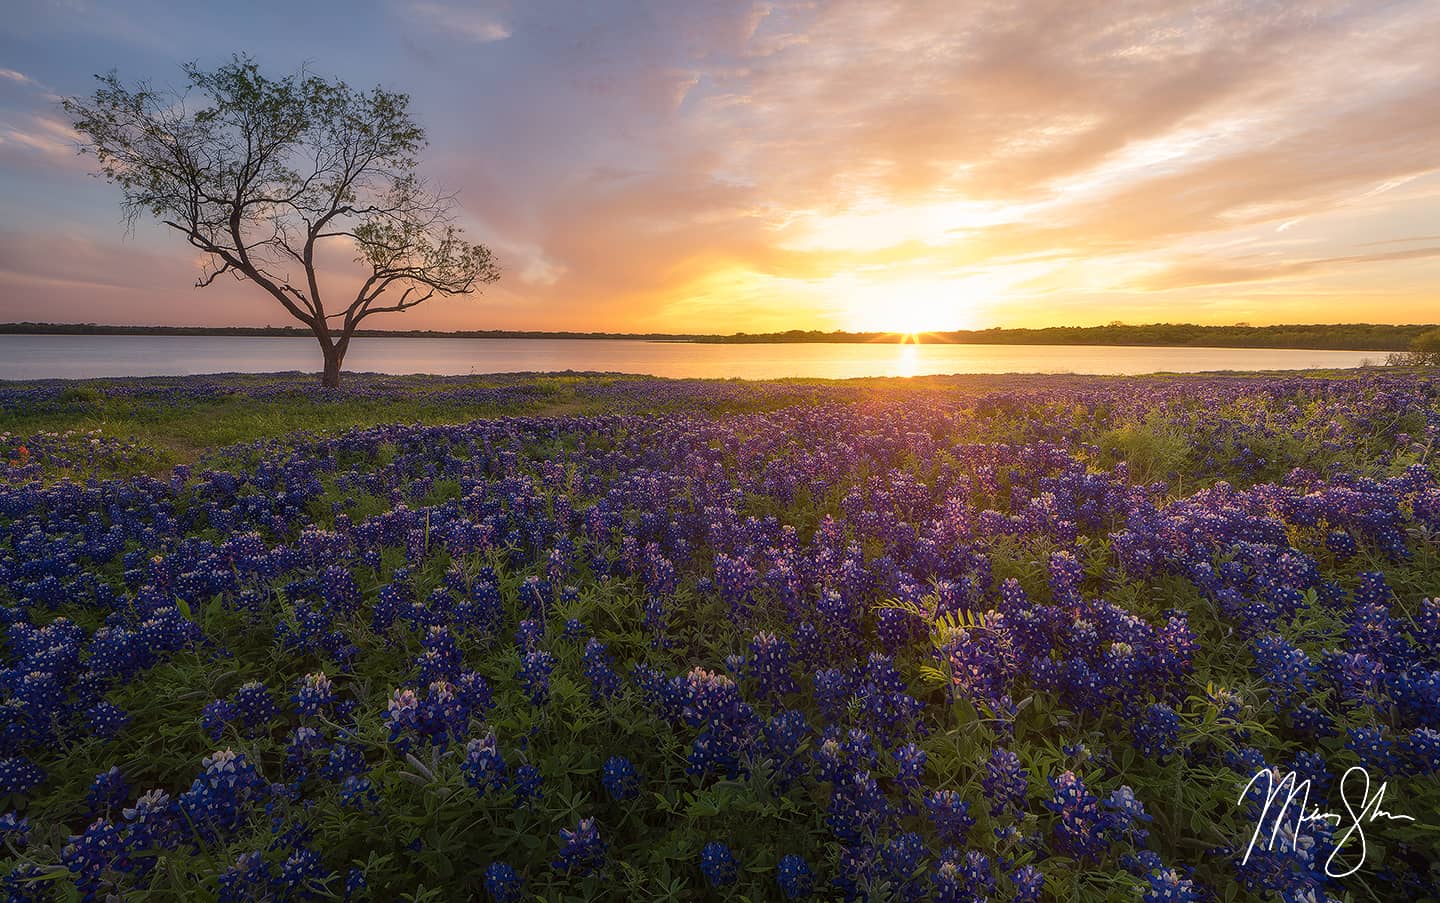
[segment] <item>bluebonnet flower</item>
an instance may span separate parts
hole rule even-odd
[[[1102,821],[1097,798],[1088,792],[1083,782],[1071,771],[1067,771],[1048,779],[1054,793],[1051,800],[1046,801],[1045,806],[1058,815],[1055,825],[1055,834],[1059,847],[1079,859],[1095,859],[1105,850],[1106,842],[1102,834]]]
[[[1359,550],[1355,538],[1343,529],[1334,529],[1327,534],[1325,540],[1326,547],[1341,561],[1346,561],[1355,556]]]
[[[582,818],[574,830],[564,829],[560,831],[561,847],[558,857],[553,864],[556,869],[563,872],[584,875],[591,874],[603,867],[606,856],[606,848],[593,818]]]
[[[274,881],[274,885],[281,899],[301,899],[313,895],[331,875],[317,852],[304,847],[298,847],[283,862]]]
[[[1008,807],[1019,810],[1024,808],[1028,787],[1028,772],[1022,767],[1018,756],[1004,747],[996,747],[987,762],[981,785],[991,801],[990,814],[997,817]]]
[[[881,826],[890,816],[890,809],[875,780],[869,772],[857,772],[832,787],[831,798],[827,812],[826,821],[835,835],[842,843],[853,844],[873,838]]]
[[[897,773],[896,780],[899,788],[906,794],[918,791],[922,784],[927,756],[925,752],[913,743],[908,743],[891,753],[896,761]]]
[[[877,612],[876,634],[883,648],[890,654],[896,654],[924,637],[925,633],[925,620],[910,612],[894,608],[883,608]]]
[[[21,816],[14,812],[7,812],[0,816],[0,845],[7,844],[16,849],[24,848],[27,844],[31,826],[29,819]]]
[[[130,721],[130,717],[125,711],[117,706],[105,701],[99,701],[86,710],[87,727],[91,734],[102,739],[114,738]]]
[[[1427,727],[1413,729],[1407,736],[1405,742],[1405,752],[1411,764],[1411,773],[1421,775],[1433,775],[1440,771],[1440,731]]]
[[[975,820],[969,813],[969,804],[961,798],[957,792],[952,790],[932,790],[926,796],[925,805],[930,820],[942,843],[948,845],[964,845],[969,830],[975,825]]]
[[[0,875],[0,893],[4,893],[4,898],[11,903],[41,903],[49,899],[47,887],[48,883],[45,879],[46,870],[33,862],[18,862],[7,874]]]
[[[613,697],[620,689],[621,681],[619,675],[615,672],[605,645],[593,636],[586,644],[582,658],[584,672],[591,685],[591,695],[594,700],[599,701]]]
[[[307,773],[311,756],[325,748],[325,741],[323,736],[313,728],[303,726],[293,730],[287,739],[285,750],[285,768],[288,775],[303,778]]]
[[[1366,767],[1375,769],[1381,774],[1389,774],[1394,770],[1397,763],[1392,741],[1386,736],[1382,726],[1364,726],[1350,729],[1346,747],[1354,751]]]
[[[250,803],[259,799],[266,789],[266,785],[245,756],[227,748],[216,752],[203,760],[204,772],[194,780],[190,789],[178,798],[179,809],[197,836],[204,840],[212,841],[234,830],[241,822]]]
[[[468,741],[461,769],[468,783],[482,794],[504,786],[506,770],[504,761],[498,749],[495,733],[491,731],[481,738],[472,739]]]
[[[154,789],[141,794],[133,806],[123,810],[129,844],[134,850],[155,850],[171,848],[178,840],[179,826],[177,805],[164,790]],[[154,859],[143,859],[139,862],[154,864]]]
[[[23,757],[0,758],[0,794],[27,794],[41,784],[45,779],[44,771]]]
[[[1134,747],[1146,758],[1162,759],[1176,752],[1181,726],[1179,715],[1166,703],[1153,703],[1148,705],[1138,719],[1132,723],[1131,730]]]
[[[332,745],[320,770],[322,776],[328,780],[342,782],[348,778],[363,775],[368,769],[363,748],[355,743],[341,741]]]
[[[422,639],[422,652],[417,661],[419,668],[421,681],[428,684],[440,681],[454,681],[459,674],[461,666],[461,657],[457,642],[453,634],[444,626],[436,625],[430,627]]]
[[[789,643],[770,632],[760,632],[755,635],[750,644],[750,655],[748,661],[748,672],[757,682],[760,694],[768,698],[776,698],[799,691],[791,672],[791,655]]]
[[[682,713],[685,723],[701,730],[693,742],[689,762],[689,770],[698,774],[719,771],[732,776],[738,772],[744,757],[763,733],[762,726],[751,707],[744,702],[734,681],[729,677],[696,667],[682,678],[677,678],[673,685],[675,692],[685,701]]]
[[[229,724],[239,718],[239,713],[234,704],[227,700],[214,700],[202,708],[201,724],[202,728],[212,741],[218,741]]]
[[[974,630],[955,628],[947,631],[943,639],[936,647],[935,654],[950,677],[952,693],[958,698],[966,698],[980,703],[993,704],[1006,693],[1016,666],[1015,656],[1004,633],[992,630]]]
[[[1105,830],[1112,839],[1127,838],[1138,847],[1144,844],[1149,833],[1139,825],[1152,821],[1152,817],[1146,812],[1142,802],[1136,798],[1132,789],[1127,785],[1122,785],[1106,799],[1104,805],[1108,811],[1104,818]]]
[[[303,716],[314,716],[326,711],[336,702],[332,683],[322,671],[305,675],[293,698],[298,713]]]
[[[1080,601],[1080,586],[1084,576],[1083,568],[1073,554],[1067,551],[1056,551],[1049,558],[1049,579],[1051,591],[1058,604],[1065,605],[1074,605]]]
[[[989,859],[978,850],[967,851],[963,856],[953,848],[947,848],[934,868],[932,878],[935,890],[934,898],[941,903],[963,903],[986,900],[995,890],[996,882]]]
[[[891,888],[893,898],[901,900],[920,900],[927,894],[922,875],[917,875],[925,861],[926,851],[925,843],[919,834],[914,832],[905,832],[891,838],[881,849],[880,860],[881,870]]]
[[[523,898],[523,880],[508,863],[496,862],[486,867],[484,875],[484,884],[494,903],[517,903]]]
[[[1119,864],[1130,873],[1139,877],[1143,877],[1149,872],[1163,868],[1163,862],[1159,854],[1151,850],[1145,849],[1132,854],[1128,853],[1119,858]]]
[[[738,867],[732,852],[727,845],[718,841],[710,841],[703,847],[700,857],[700,868],[708,884],[712,887],[718,888],[734,883],[738,874]]]
[[[871,653],[861,670],[854,693],[862,723],[870,730],[887,742],[893,742],[898,738],[913,732],[922,707],[921,703],[907,692],[903,679],[889,657],[878,653]]]
[[[533,801],[542,798],[542,776],[538,768],[532,764],[524,763],[517,767],[513,772],[512,783],[515,796],[515,805],[519,807],[528,805]]]
[[[521,659],[521,666],[517,675],[532,705],[539,706],[543,705],[548,701],[550,689],[550,676],[555,664],[554,658],[547,652],[537,650],[525,653]]]
[[[528,605],[533,619],[543,623],[553,594],[551,581],[536,575],[531,575],[523,578],[519,591],[520,600]]]
[[[1291,723],[1296,730],[1301,733],[1317,739],[1333,736],[1335,732],[1332,719],[1324,712],[1308,704],[1301,704],[1290,713]]]
[[[843,716],[847,700],[851,697],[854,691],[854,683],[850,676],[837,669],[830,668],[816,673],[814,677],[814,692],[816,703],[827,719],[836,720]]]
[[[368,883],[364,871],[359,867],[352,866],[347,870],[344,888],[344,900],[352,901],[360,897],[368,888]]]
[[[1322,796],[1327,793],[1332,782],[1332,778],[1328,770],[1325,758],[1322,754],[1308,750],[1301,750],[1296,753],[1292,762],[1292,767],[1300,780],[1310,780],[1312,784],[1312,790],[1316,796]]]
[[[544,622],[536,619],[522,619],[518,625],[514,638],[517,647],[521,650],[522,654],[535,651],[544,636]]]
[[[61,861],[73,876],[76,886],[93,899],[113,878],[113,872],[127,871],[130,867],[120,829],[104,817],[95,820],[79,835],[73,836],[61,852]]]
[[[667,622],[668,610],[664,600],[660,597],[651,596],[646,600],[643,610],[643,623],[651,637],[651,647],[655,649],[664,649],[669,647],[671,641],[667,635]]]
[[[91,814],[101,814],[112,808],[118,808],[129,798],[130,789],[118,767],[113,767],[107,771],[96,775],[86,793],[86,804]]]
[[[1432,661],[1440,657],[1440,597],[1422,599],[1413,618],[1413,634],[1421,648],[1430,650],[1429,657]]]
[[[1334,687],[1344,701],[1360,705],[1383,706],[1386,702],[1384,663],[1364,651],[1346,652],[1326,651],[1322,656],[1322,669],[1328,683]]]
[[[253,731],[262,728],[278,715],[278,710],[267,687],[261,681],[248,681],[236,691],[234,709],[244,723],[246,728]]]
[[[868,889],[881,879],[877,872],[878,851],[872,843],[850,842],[840,846],[836,872],[830,883],[838,889],[846,901],[857,901],[866,899]]]
[[[1182,878],[1174,868],[1157,870],[1146,876],[1150,884],[1143,897],[1144,903],[1195,903],[1203,898],[1191,880]]]
[[[477,716],[481,715],[493,706],[492,690],[485,678],[477,672],[461,671],[451,687],[456,698],[468,713]]]
[[[607,760],[602,770],[602,783],[606,792],[613,800],[621,801],[638,796],[639,780],[633,764],[626,758],[615,755]]]
[[[1383,603],[1393,594],[1383,573],[1375,571],[1368,571],[1358,574],[1358,585],[1354,592],[1354,598],[1357,606],[1363,606]]]
[[[795,854],[788,854],[781,858],[777,868],[777,882],[785,898],[791,900],[807,898],[812,892],[814,885],[814,875],[809,865],[803,857]]]
[[[1315,676],[1318,668],[1305,653],[1279,635],[1270,635],[1256,640],[1253,645],[1257,670],[1270,686],[1272,700],[1279,705],[1286,705],[1293,694],[1312,690],[1315,684]]]
[[[788,786],[804,773],[806,767],[801,752],[802,744],[810,737],[811,731],[802,713],[792,710],[783,710],[772,716],[764,727],[765,748],[774,765],[777,778],[782,786]]]
[[[446,681],[436,681],[430,685],[423,700],[412,690],[394,690],[388,705],[386,718],[391,740],[401,752],[407,752],[414,736],[434,746],[443,747],[464,736],[469,727],[473,695]]]
[[[361,809],[378,801],[379,796],[368,777],[351,774],[342,780],[340,790],[340,800],[342,806]]]
[[[1033,866],[1027,864],[1018,867],[1011,873],[1010,877],[1013,888],[1015,903],[1037,903],[1041,898],[1044,886],[1044,880],[1043,873]]]

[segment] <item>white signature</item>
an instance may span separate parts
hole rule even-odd
[[[1263,778],[1267,781],[1265,802],[1241,864],[1247,863],[1261,836],[1268,818],[1273,816],[1274,820],[1264,849],[1273,850],[1279,841],[1282,845],[1288,841],[1292,847],[1309,845],[1301,841],[1301,829],[1306,822],[1329,821],[1338,828],[1345,819],[1337,813],[1323,811],[1309,803],[1311,780],[1299,780],[1293,770],[1277,780],[1278,770],[1262,768],[1246,785],[1236,805],[1242,804],[1252,787]],[[1370,790],[1370,776],[1364,766],[1352,766],[1343,775],[1340,782],[1341,800],[1349,816],[1348,825],[1338,836],[1334,849],[1325,861],[1325,874],[1333,878],[1343,878],[1359,870],[1365,861],[1367,850],[1363,825],[1383,817],[1389,820],[1414,821],[1412,816],[1392,814],[1381,807],[1388,786],[1382,782],[1372,797]],[[1359,841],[1359,856],[1353,865],[1342,871],[1335,871],[1337,857],[1353,837]],[[1346,790],[1356,774],[1364,781],[1358,810],[1352,803],[1352,795]],[[1294,814],[1287,826],[1286,814]],[[1298,802],[1298,807],[1292,812],[1291,807]]]

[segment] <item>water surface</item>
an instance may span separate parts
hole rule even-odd
[[[423,373],[446,375],[573,370],[619,372],[683,378],[744,378],[906,376],[961,373],[1061,373],[1126,375],[1159,372],[1349,368],[1383,361],[1385,352],[1130,346],[1071,346],[939,344],[702,344],[629,340],[381,338],[355,338],[344,366],[348,372]],[[285,337],[0,335],[0,379],[77,378],[128,376],[165,376],[228,372],[318,371],[319,347],[311,338]]]

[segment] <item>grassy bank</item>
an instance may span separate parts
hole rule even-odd
[[[590,414],[618,408],[630,413],[675,411],[693,404],[711,413],[757,410],[818,399],[848,402],[938,392],[961,396],[1016,390],[1041,391],[1051,386],[1164,385],[1192,380],[1230,382],[1278,377],[1329,380],[1354,379],[1359,370],[1319,370],[1278,374],[1160,374],[1142,378],[1026,375],[968,375],[843,380],[798,379],[753,383],[731,380],[663,380],[619,374],[532,374],[449,377],[352,374],[341,391],[321,391],[310,374],[235,374],[208,376],[0,382],[0,431],[18,435],[72,430],[137,441],[152,450],[141,469],[193,462],[207,450],[304,431],[323,434],[388,423],[452,424],[480,418]],[[1422,372],[1393,372],[1420,379]]]

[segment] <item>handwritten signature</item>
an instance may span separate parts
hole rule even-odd
[[[1381,808],[1388,785],[1382,781],[1372,796],[1370,776],[1364,766],[1351,766],[1340,780],[1341,801],[1349,817],[1348,821],[1338,813],[1323,811],[1310,804],[1311,780],[1299,780],[1294,770],[1280,777],[1277,769],[1261,769],[1245,786],[1236,805],[1242,804],[1256,784],[1264,778],[1265,800],[1241,864],[1247,863],[1262,836],[1267,820],[1273,816],[1268,842],[1264,843],[1262,849],[1273,850],[1278,844],[1302,845],[1301,837],[1304,824],[1317,821],[1330,822],[1338,829],[1342,823],[1346,824],[1325,864],[1325,874],[1333,878],[1343,878],[1359,870],[1365,861],[1367,850],[1363,826],[1381,818],[1393,821],[1414,821],[1414,817],[1391,813]],[[1359,844],[1359,857],[1350,867],[1338,872],[1336,859],[1353,837]],[[1361,791],[1358,810],[1353,803],[1352,784]],[[1356,783],[1363,778],[1363,787]],[[1287,823],[1287,815],[1294,816]]]

